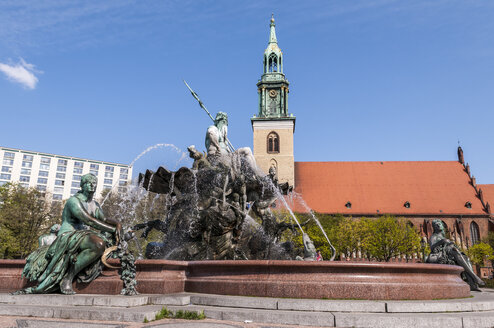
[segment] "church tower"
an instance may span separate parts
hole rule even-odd
[[[258,166],[267,174],[269,171],[270,167],[275,167],[279,183],[288,182],[290,186],[294,186],[294,161],[293,138],[295,127],[295,117],[288,113],[288,103],[289,83],[283,73],[283,54],[277,43],[274,18],[272,17],[270,21],[270,33],[268,46],[264,52],[263,61],[263,73],[257,85],[259,97],[259,107],[258,114],[254,116],[251,120],[253,131],[253,152]]]

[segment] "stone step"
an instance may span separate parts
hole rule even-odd
[[[190,304],[190,295],[183,293],[178,294],[164,295],[154,295],[154,294],[130,296],[110,295],[78,294],[73,295],[53,294],[20,295],[0,294],[0,304],[37,305],[68,306],[93,306],[116,307],[133,307],[147,305],[186,305]]]
[[[184,310],[199,312],[203,310],[207,318],[227,321],[260,323],[268,325],[287,325],[333,327],[411,327],[415,328],[426,327],[457,327],[466,328],[494,327],[494,293],[477,293],[473,298],[456,300],[417,301],[349,301],[266,298],[181,293],[168,295],[107,296],[103,295],[16,295],[0,294],[0,315],[60,319],[107,321],[112,328],[110,321],[143,323],[144,319],[153,320],[163,306],[173,311]]]
[[[330,300],[267,298],[232,296],[205,294],[190,294],[190,303],[194,305],[200,305],[222,307],[283,310],[300,311],[341,312],[383,313],[387,312],[394,313],[426,313],[449,312],[469,312],[494,311],[494,293],[490,292],[474,293],[472,298],[449,300],[415,301],[374,301],[352,300]]]
[[[446,327],[451,328],[489,328],[494,327],[494,311],[488,311],[479,313],[475,312],[461,313],[422,313],[418,314],[406,313],[388,313],[384,314],[370,313],[334,313],[335,317],[335,325],[338,327],[385,328],[391,327],[396,328],[442,328]]]
[[[145,318],[154,318],[156,314],[161,310],[162,305],[151,305],[127,308],[124,310],[118,307],[81,306],[62,306],[38,305],[0,304],[0,315],[32,317],[51,318],[89,320],[114,321],[127,322],[143,322]]]
[[[175,311],[179,309],[198,312],[203,311],[207,318],[230,321],[243,322],[262,323],[286,325],[329,327],[335,327],[334,314],[327,312],[290,311],[276,310],[253,309],[245,308],[225,307],[205,306],[191,305],[189,306],[172,306],[166,307],[170,310]]]

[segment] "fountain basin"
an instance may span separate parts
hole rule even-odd
[[[412,263],[344,262],[269,261],[265,260],[235,261],[192,261],[142,260],[137,262],[138,292],[148,294],[164,294],[184,292],[248,296],[326,299],[409,300],[425,300],[470,297],[469,287],[460,277],[463,267],[449,265]],[[102,276],[88,284],[74,283],[74,288],[78,293],[93,294],[118,294],[123,286],[119,279],[117,270],[105,269]],[[28,282],[20,277],[25,260],[0,260],[0,291],[4,292],[13,291],[27,286]]]

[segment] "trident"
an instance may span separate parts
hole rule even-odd
[[[199,97],[190,87],[184,79],[183,81],[191,93],[191,94],[198,102],[200,107],[206,112],[213,122],[215,122],[214,118],[212,116],[203,103],[199,98]],[[227,137],[225,137],[226,139],[227,144],[230,149],[231,152],[235,152],[235,149]]]

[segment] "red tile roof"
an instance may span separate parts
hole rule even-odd
[[[318,213],[339,213],[357,215],[393,214],[398,215],[443,215],[448,214],[469,215],[486,215],[480,201],[476,196],[475,190],[470,183],[470,178],[460,163],[455,161],[399,161],[394,162],[295,162],[295,191],[301,194],[308,206]],[[468,201],[472,204],[470,209],[464,206]],[[351,209],[345,206],[346,202],[351,202]],[[404,206],[405,202],[411,203],[409,209]],[[301,210],[301,206],[295,206],[296,210]]]
[[[480,184],[476,186],[481,189],[483,194],[484,200],[484,202],[488,202],[491,208],[491,212],[494,212],[494,184]]]

